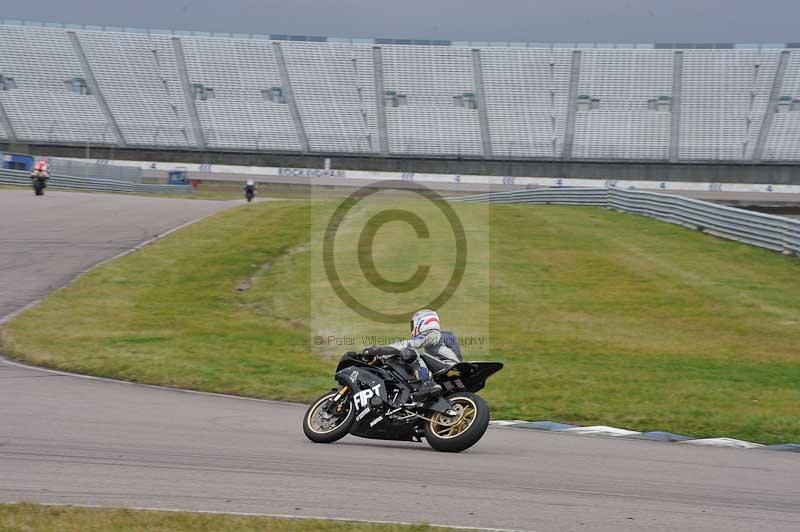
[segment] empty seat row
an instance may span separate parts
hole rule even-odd
[[[679,160],[800,160],[800,51],[777,49],[693,49],[419,46],[402,44],[278,41],[266,39],[157,34],[3,25],[0,29],[0,103],[18,141],[67,144],[122,144],[135,147],[211,148],[228,150],[416,155],[446,157],[548,158],[665,160],[675,155]],[[0,123],[0,138],[8,139],[13,132]],[[776,95],[784,105],[774,105]]]
[[[25,140],[55,143],[82,143],[88,141],[98,143],[114,143],[116,139],[107,123],[95,98],[91,95],[71,92],[69,88],[70,81],[84,76],[66,32],[58,29],[3,26],[0,32],[0,75],[14,81],[6,85],[7,90],[0,91],[0,100],[18,138]]]

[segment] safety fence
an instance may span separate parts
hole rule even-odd
[[[701,231],[713,235],[788,254],[800,255],[800,220],[754,212],[675,195],[615,188],[550,188],[491,193],[449,198],[456,202],[481,202],[510,204],[517,203],[540,204],[559,204],[601,206],[623,212],[640,214]]]
[[[134,183],[123,181],[59,175],[52,175],[47,182],[47,187],[57,189],[80,190],[102,192],[148,194],[179,194],[192,192],[191,185],[170,185]],[[0,170],[0,184],[30,186],[32,181],[27,172],[14,170]]]
[[[98,161],[84,161],[71,159],[48,157],[47,159],[51,174],[97,179],[129,182],[134,183],[142,183],[143,168],[139,167],[120,166],[111,164],[106,161],[102,162]]]

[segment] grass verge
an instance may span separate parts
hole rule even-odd
[[[487,273],[471,279],[442,312],[445,326],[457,332],[487,330],[492,351],[465,349],[465,359],[500,359],[508,367],[493,378],[484,393],[496,418],[552,419],[580,424],[607,424],[640,430],[666,430],[697,436],[729,436],[767,443],[800,441],[800,281],[800,262],[768,251],[718,239],[650,219],[591,208],[555,206],[491,206],[462,205],[456,209],[467,228],[488,222],[484,252],[472,266]],[[318,312],[332,297],[324,291],[312,257],[319,203],[296,202],[257,204],[220,213],[122,259],[100,267],[7,324],[2,331],[3,351],[31,363],[67,370],[144,382],[268,398],[308,401],[330,387],[335,357],[347,347],[313,348],[310,338],[317,334],[365,332],[339,312]],[[406,238],[398,233],[376,248],[378,270],[394,265],[393,278],[406,278],[414,262],[396,251],[417,244]],[[404,327],[379,326],[377,334],[405,335]],[[476,289],[489,301],[469,301]]]
[[[393,525],[309,519],[288,519],[254,516],[240,516],[227,514],[213,514],[105,508],[90,508],[40,505],[28,503],[16,504],[0,504],[0,530],[11,532],[165,532],[185,531],[224,532],[280,531],[285,532],[345,532],[349,531],[372,532],[429,532],[448,529],[435,528],[424,525]]]

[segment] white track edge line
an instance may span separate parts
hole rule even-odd
[[[149,384],[145,383],[128,381],[106,377],[103,377],[74,373],[25,364],[3,355],[0,355],[0,363],[19,368],[44,372],[52,374],[90,380],[94,380],[141,387],[184,393],[219,397],[272,404],[276,404],[298,406],[309,406],[306,404],[287,401],[265,399],[213,392],[180,388],[162,385]]]
[[[642,441],[676,444],[686,444],[718,448],[747,449],[768,449],[769,445],[722,436],[724,437],[692,438],[686,440],[668,441],[644,438]],[[569,429],[552,429],[546,428],[528,429],[543,432],[566,434],[577,436],[584,436],[614,438],[629,439],[637,434],[645,434],[638,431],[632,431],[625,433],[618,433],[599,431],[582,432],[582,429],[590,429],[594,426],[581,427],[577,426]],[[489,425],[517,430],[522,423],[533,423],[528,421],[514,420],[492,420]],[[621,429],[614,427],[604,427],[606,428],[626,431],[629,429]],[[793,445],[792,443],[778,445]]]
[[[108,382],[174,392],[226,398],[231,399],[290,406],[304,407],[309,405],[303,403],[257,398],[212,392],[128,381],[111,378],[80,374],[25,364],[0,354],[0,363],[15,367],[58,375],[84,379]],[[735,448],[739,449],[764,448],[766,445],[742,440],[737,440],[757,447],[748,447],[740,445],[720,444],[706,442],[695,443],[699,440],[727,439],[724,437],[716,438],[698,438],[676,442],[661,442],[665,443],[680,443],[698,445],[717,448]],[[555,430],[549,429],[537,429],[542,432],[557,433],[578,436],[617,438],[625,439],[628,435],[600,432],[584,433],[562,429]],[[491,420],[490,426],[514,429],[518,429],[519,421],[499,420]],[[658,440],[641,440],[645,441],[658,442]],[[574,427],[579,429],[584,427]]]

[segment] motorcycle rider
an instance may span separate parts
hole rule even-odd
[[[429,309],[423,309],[416,312],[412,317],[410,321],[411,336],[409,340],[394,343],[387,346],[372,346],[364,350],[370,354],[379,355],[389,355],[399,353],[401,360],[410,366],[417,382],[412,384],[416,389],[413,396],[415,400],[422,401],[440,393],[443,389],[433,379],[424,359],[419,355],[421,351],[446,363],[455,364],[459,362],[458,346],[453,335],[447,332],[447,338],[443,337],[438,313]]]
[[[254,180],[252,179],[248,179],[243,187],[244,189],[245,194],[246,198],[249,195],[255,196],[255,194],[257,186]]]
[[[41,182],[41,187],[42,189],[46,188],[46,180],[50,178],[48,165],[46,160],[43,159],[36,162],[30,174],[30,177],[35,189],[35,185],[37,180]],[[39,193],[37,189],[37,196]]]
[[[48,166],[46,160],[38,160],[35,164],[31,173],[31,178],[42,177],[46,179],[49,175]]]

